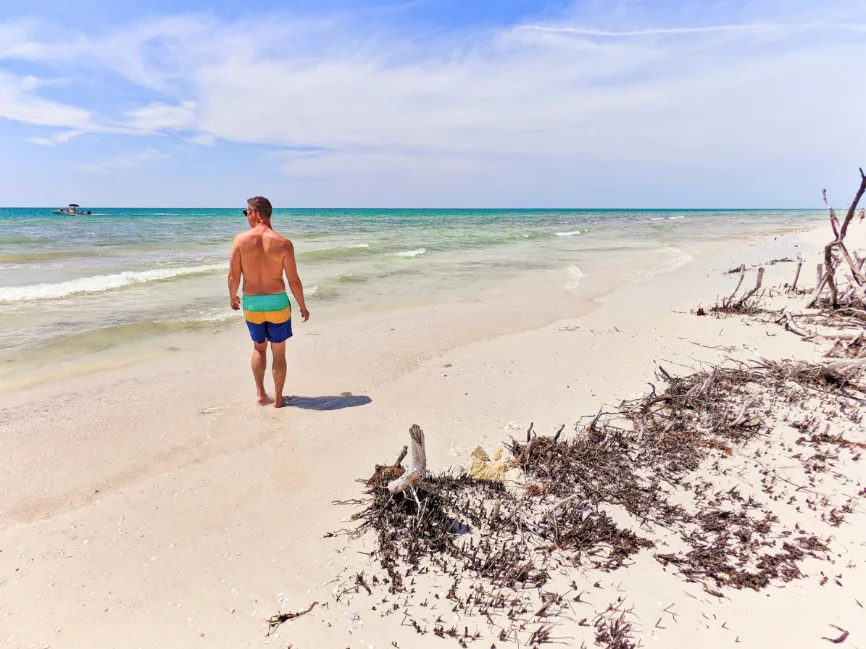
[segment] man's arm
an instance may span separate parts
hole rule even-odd
[[[228,277],[228,287],[230,299],[230,307],[235,310],[240,310],[241,300],[237,294],[240,287],[242,273],[241,260],[241,255],[239,243],[239,237],[236,237],[233,243],[230,255],[230,265]]]
[[[306,322],[309,318],[309,312],[306,307],[303,292],[303,287],[297,271],[293,245],[291,241],[287,241],[287,248],[284,260],[284,270],[292,293],[295,299],[298,304],[303,321]]]

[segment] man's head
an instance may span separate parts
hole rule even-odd
[[[244,212],[251,227],[254,227],[262,223],[270,225],[272,206],[269,200],[261,196],[257,196],[252,198],[248,199],[247,203],[248,207]]]

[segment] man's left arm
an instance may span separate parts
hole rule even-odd
[[[230,255],[230,264],[228,278],[228,287],[230,299],[230,305],[233,310],[240,310],[241,302],[238,293],[240,286],[242,273],[240,248],[238,239],[237,237],[233,243]]]

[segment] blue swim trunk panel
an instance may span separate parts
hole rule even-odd
[[[276,324],[269,322],[258,324],[247,321],[247,325],[252,339],[256,344],[263,344],[266,340],[272,343],[280,343],[285,341],[292,336],[292,332],[291,319],[285,322]]]

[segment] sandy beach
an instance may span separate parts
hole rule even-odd
[[[766,265],[765,288],[792,281],[795,263],[766,264],[772,259],[806,257],[801,284],[812,287],[820,248],[828,241],[829,226],[818,221],[794,234],[719,241],[688,251],[694,260],[670,271],[646,275],[626,270],[608,281],[582,282],[578,292],[514,284],[506,291],[465,292],[459,300],[316,319],[297,327],[289,348],[289,407],[280,410],[256,405],[248,365],[249,340],[243,327],[197,334],[177,332],[124,366],[65,377],[0,393],[0,457],[7,459],[0,480],[0,644],[11,647],[349,647],[353,648],[458,646],[375,612],[376,598],[363,593],[336,603],[332,590],[349,575],[371,567],[359,544],[326,535],[345,527],[353,508],[331,503],[358,497],[375,464],[392,461],[416,422],[427,434],[429,470],[468,465],[473,448],[495,449],[533,423],[538,432],[572,431],[578,418],[646,392],[658,365],[683,374],[724,361],[725,357],[818,360],[827,348],[775,327],[740,318],[698,318],[690,312],[732,290],[736,278],[724,271],[746,263],[746,284],[754,283],[754,266]],[[866,647],[866,540],[861,510],[836,528],[803,511],[803,520],[831,541],[832,559],[804,561],[805,577],[761,591],[726,590],[722,599],[708,594],[643,553],[619,571],[574,573],[589,595],[552,634],[565,646],[592,645],[593,634],[577,623],[622,597],[633,611],[633,641],[644,646],[685,647],[821,646],[846,629],[845,647]],[[315,610],[268,635],[267,619],[280,611],[302,611],[315,601]],[[866,482],[866,464],[847,460],[840,467],[853,494]],[[486,630],[484,619],[458,617],[457,626]],[[854,223],[849,236],[863,247],[865,225]],[[448,606],[433,604],[426,616],[455,615]],[[489,637],[468,646],[490,647]]]

